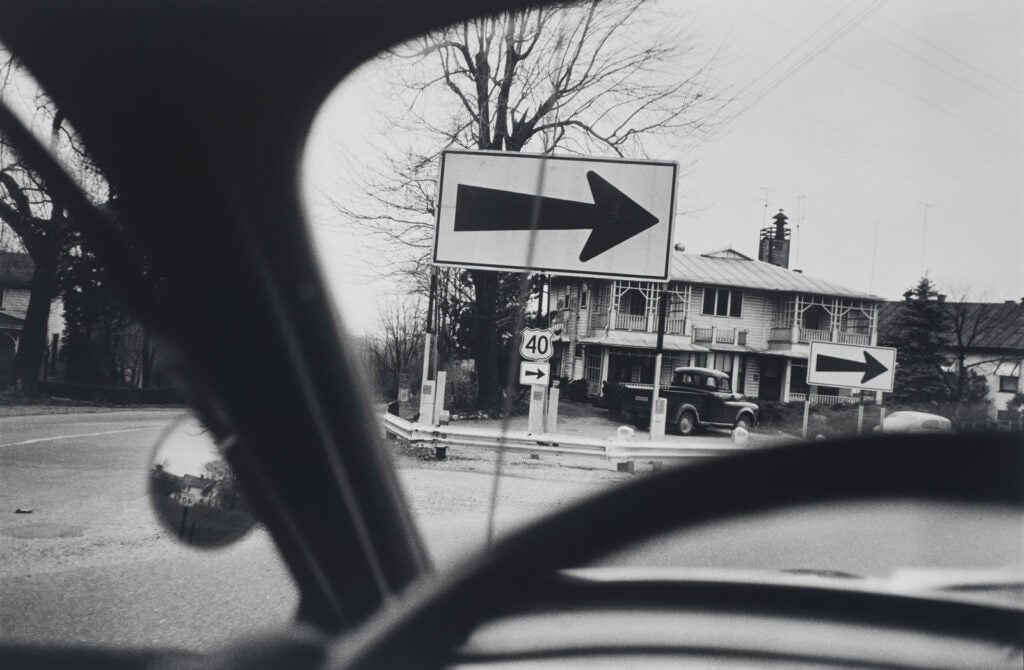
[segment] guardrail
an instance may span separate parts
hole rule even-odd
[[[436,448],[460,447],[496,449],[500,447],[512,451],[534,453],[567,454],[594,457],[621,463],[641,461],[683,461],[720,456],[749,449],[735,444],[696,447],[667,442],[621,441],[615,438],[572,437],[562,435],[534,434],[518,431],[501,432],[493,429],[458,426],[433,426],[417,424],[391,414],[384,414],[384,432],[414,444],[427,444]]]

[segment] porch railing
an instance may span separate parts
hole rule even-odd
[[[715,333],[714,339],[715,343],[724,344],[731,344],[735,341],[736,329],[718,329]]]
[[[826,330],[799,328],[799,343],[822,342],[831,342],[831,330]]]
[[[713,328],[694,327],[692,337],[694,342],[704,342],[708,343],[712,342],[713,334]]]
[[[683,318],[666,318],[665,327],[665,332],[668,334],[681,335],[685,333],[686,320],[684,316]]]
[[[836,334],[836,342],[845,344],[862,345],[870,345],[870,336],[866,334],[838,331]]]
[[[615,325],[616,329],[622,330],[647,331],[647,317],[645,314],[637,315],[625,313],[618,313],[616,316]]]
[[[803,402],[810,398],[811,404],[824,405],[858,404],[861,398],[853,396],[840,396],[813,394],[791,393],[789,395],[790,402]]]

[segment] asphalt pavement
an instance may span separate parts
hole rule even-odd
[[[201,649],[290,620],[297,602],[296,589],[267,533],[258,528],[236,545],[217,551],[199,551],[180,545],[155,519],[149,507],[146,480],[155,441],[179,411],[122,411],[116,412],[0,418],[0,637],[7,641],[175,647]],[[945,506],[919,507],[888,503],[830,506],[724,523],[642,543],[606,560],[604,565],[830,571],[878,577],[908,566],[997,568],[1024,563],[1020,517]],[[431,450],[388,444],[425,543],[439,570],[451,570],[484,547],[496,456],[487,450],[453,450],[446,461],[433,460]],[[602,461],[511,453],[504,456],[495,518],[499,536],[611,487],[628,483],[640,476],[617,472]],[[700,438],[727,440],[727,434]]]

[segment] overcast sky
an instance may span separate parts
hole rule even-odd
[[[942,288],[981,300],[1021,300],[1024,290],[1024,6],[1019,0],[969,2],[924,0],[823,0],[781,1],[725,0],[692,4],[706,49],[726,47],[719,76],[739,100],[725,129],[685,155],[654,142],[647,146],[650,157],[678,161],[687,167],[678,184],[676,240],[697,253],[729,246],[756,257],[758,234],[764,220],[782,207],[795,227],[791,265],[811,275],[895,300],[925,272]],[[387,105],[378,82],[389,79],[388,67],[375,63],[341,86],[321,113],[307,149],[305,187],[325,267],[352,332],[373,329],[377,300],[405,289],[374,277],[382,251],[369,251],[322,201],[325,191],[339,199],[359,197],[340,188],[338,176],[349,168],[351,158],[380,152],[380,144],[402,139],[384,136],[377,111]],[[674,13],[682,2],[658,2],[660,8]]]

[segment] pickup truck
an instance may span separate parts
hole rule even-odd
[[[744,400],[744,396],[732,392],[729,375],[718,370],[694,367],[681,367],[674,370],[670,386],[661,388],[660,396],[667,400],[666,425],[676,427],[681,434],[689,435],[706,426],[751,428],[757,422],[758,408],[757,404]],[[650,421],[652,389],[646,385],[623,384],[621,412],[629,420],[643,427]]]

